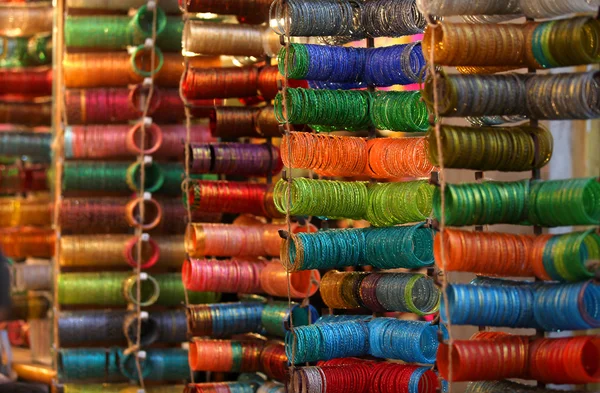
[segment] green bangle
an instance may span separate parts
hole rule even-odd
[[[142,77],[150,77],[159,73],[163,66],[164,62],[164,57],[161,50],[157,47],[154,48],[156,57],[158,60],[158,64],[155,64],[156,66],[154,70],[146,71],[139,68],[136,61],[139,54],[143,51],[149,51],[144,45],[138,45],[134,50],[131,55],[130,61],[133,71],[138,75]]]

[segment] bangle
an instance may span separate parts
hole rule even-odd
[[[138,299],[134,296],[133,291],[137,283],[137,277],[138,276],[134,275],[127,278],[124,284],[123,289],[123,295],[128,302],[144,307],[152,305],[158,300],[160,293],[160,287],[158,281],[153,277],[148,275],[146,281],[149,281],[152,285],[152,290],[149,295],[147,300]],[[142,294],[145,292],[142,287]]]
[[[157,47],[154,48],[155,52],[155,56],[157,57],[158,61],[155,65],[155,69],[148,71],[142,69],[137,65],[138,55],[142,53],[148,49],[143,45],[138,45],[134,50],[131,55],[131,66],[134,72],[138,75],[142,77],[150,77],[159,73],[163,66],[164,62],[164,57],[161,50]]]
[[[157,263],[160,256],[160,249],[157,242],[153,239],[149,239],[148,243],[150,246],[151,252],[150,256],[147,261],[143,262],[139,267],[142,269],[146,269],[152,267]],[[138,266],[137,258],[134,255],[134,251],[139,240],[139,237],[132,237],[126,244],[124,252],[125,252],[125,257],[129,265],[134,268]]]
[[[148,127],[146,127],[140,122],[135,125],[131,128],[127,134],[126,139],[126,145],[128,150],[134,154],[138,154],[142,153],[146,155],[150,155],[156,152],[162,145],[163,139],[163,135],[161,130],[159,126],[153,123]],[[144,146],[138,146],[136,142],[136,136],[137,132],[142,130],[142,127],[145,127],[145,129],[148,133],[153,144],[149,147],[146,150]],[[140,145],[143,143],[140,139]]]
[[[154,162],[149,164],[146,170],[146,178],[143,187],[145,192],[154,192],[158,190],[163,186],[165,179],[164,170]],[[126,173],[126,180],[127,184],[132,191],[138,192],[141,187],[140,182],[136,180],[136,175],[137,175],[141,165],[139,162],[135,162],[128,167]]]
[[[125,208],[125,212],[127,223],[132,227],[141,227],[141,229],[146,230],[152,229],[158,226],[162,220],[163,213],[162,206],[154,199],[146,200],[142,198],[138,198],[128,202]],[[137,214],[141,203],[143,203],[145,212],[144,218],[144,222],[137,219]],[[146,224],[147,212],[149,211],[154,214],[154,219]],[[146,205],[147,202],[150,205]]]

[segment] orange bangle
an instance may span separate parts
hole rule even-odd
[[[145,139],[147,141],[154,142],[148,149],[143,150],[144,146],[139,146],[136,142],[136,135],[138,131],[140,132],[142,131],[143,123],[139,122],[131,128],[127,134],[126,141],[126,145],[128,150],[133,153],[137,155],[142,153],[146,155],[150,155],[156,152],[162,145],[163,140],[163,136],[162,131],[159,126],[153,123],[148,127],[144,128],[147,133]]]
[[[318,290],[321,277],[318,270],[309,270],[293,273],[289,273],[289,287],[288,286],[288,274],[281,263],[278,261],[268,263],[262,271],[260,278],[262,288],[269,295],[280,297],[287,297],[289,288],[289,294],[291,298],[301,299],[307,297],[313,296]]]

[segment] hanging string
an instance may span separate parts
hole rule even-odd
[[[441,316],[443,320],[447,320],[449,315],[455,324],[464,325],[478,325],[537,328],[542,327],[545,331],[568,330],[583,330],[593,328],[600,325],[600,316],[593,303],[592,299],[599,291],[598,286],[588,281],[583,283],[571,284],[533,284],[525,282],[513,282],[505,280],[483,280],[477,279],[470,285],[462,285],[456,284],[448,286],[447,299],[443,299],[444,304],[441,308]]]
[[[437,88],[441,99],[440,110],[442,115],[455,116],[503,116],[507,115],[520,116],[525,115],[538,119],[590,119],[600,116],[600,111],[596,97],[599,87],[598,76],[594,71],[585,73],[536,75],[511,74],[495,75],[443,75],[442,84]],[[423,95],[430,102],[433,92],[432,82],[427,82]],[[575,91],[567,100],[561,92],[566,90]]]
[[[121,306],[127,305],[124,293],[124,282],[130,277],[128,273],[108,272],[95,272],[93,273],[62,273],[58,280],[59,302],[63,305],[88,305]],[[183,287],[180,274],[172,273],[154,275],[155,282],[160,288],[160,295],[156,304],[166,306],[179,306],[183,300]],[[191,296],[193,303],[213,303],[219,300],[221,294],[197,292]],[[143,281],[141,290],[146,295],[152,295],[153,285],[150,281]],[[131,285],[127,289],[134,290],[135,285]]]
[[[373,124],[378,129],[409,132],[423,132],[427,130],[427,120],[428,114],[427,105],[422,101],[420,92],[381,92],[371,93],[367,91],[321,90],[296,88],[287,90],[286,101],[288,101],[289,111],[284,115],[282,106],[283,94],[279,92],[274,102],[276,118],[282,123],[287,122],[295,124],[311,124],[329,126],[342,126],[362,130]]]
[[[441,0],[435,0],[425,3],[421,0],[417,0],[419,7],[424,13],[439,16],[466,15],[488,15],[492,16],[501,15],[507,15],[513,17],[518,17],[522,15],[531,18],[537,18],[544,19],[576,13],[596,13],[598,9],[597,5],[592,2],[585,0],[572,0],[561,2],[557,2],[553,0],[513,0],[506,3],[497,3],[485,1],[472,3],[467,1],[458,1],[448,4]]]
[[[447,168],[475,169],[485,171],[495,170],[504,171],[523,171],[541,168],[549,162],[553,151],[553,136],[546,128],[529,126],[476,128],[448,126],[444,124],[441,128],[441,136],[443,153],[447,160],[445,164]],[[435,166],[439,163],[437,152],[437,138],[434,130],[430,130],[427,136],[430,148],[428,152],[429,159]]]
[[[232,107],[216,106],[213,111],[210,117],[210,126],[211,134],[215,137],[228,138],[254,137],[252,138],[280,137],[279,122],[275,117],[273,106],[257,107]]]
[[[426,54],[431,50],[433,45],[435,63],[439,65],[456,66],[511,66],[528,67],[538,69],[582,65],[596,63],[600,60],[600,49],[594,43],[595,38],[600,32],[600,22],[593,17],[580,17],[540,23],[531,22],[523,24],[476,24],[440,23],[439,28],[426,28],[423,40],[423,49]],[[492,51],[485,51],[492,46],[498,50]],[[572,34],[562,34],[561,31],[568,31]],[[462,55],[457,51],[460,46]]]
[[[146,141],[143,147],[139,139],[140,129],[140,124],[133,127],[126,125],[104,125],[70,126],[65,129],[65,154],[68,159],[84,159],[124,158],[139,154],[142,150],[146,154],[151,154],[155,157],[179,159],[183,148],[181,141],[185,138],[186,131],[184,126],[178,125],[159,125],[153,124],[146,128]],[[212,137],[207,126],[198,124],[192,127],[192,143],[204,143],[217,142],[216,138]]]
[[[292,181],[290,194],[286,188],[286,182],[281,179],[274,187],[274,204],[281,213],[286,211],[285,200],[291,199],[291,205],[290,213],[294,215],[317,216],[332,218],[341,218],[366,219],[376,226],[390,226],[421,221],[430,216],[434,188],[423,181],[399,183],[369,184],[362,182],[350,182],[318,180],[299,178]]]
[[[195,180],[189,185],[191,186],[184,198],[184,203],[189,203],[191,207],[192,211],[200,210],[225,213],[250,214],[274,218],[281,217],[277,212],[273,205],[272,199],[266,197],[268,191],[271,186],[265,184],[241,182],[217,181],[199,181]]]
[[[227,293],[266,293],[272,296],[283,297],[287,296],[286,280],[281,280],[286,276],[286,271],[279,261],[268,262],[259,260],[202,260],[192,259],[184,263],[182,273],[183,282],[186,288],[193,291],[217,291]],[[291,279],[291,297],[301,299],[307,295],[311,296],[316,293],[320,279],[319,273],[314,274],[309,271],[292,274]]]
[[[456,230],[446,230],[444,235],[438,234],[435,239],[434,250],[436,261],[440,262],[440,253],[443,242],[447,252],[447,270],[470,272],[491,276],[517,277],[530,277],[534,276],[541,280],[568,281],[580,281],[592,278],[594,274],[587,262],[600,258],[600,236],[592,230],[555,236],[542,235],[537,237],[526,235],[518,235],[489,232],[472,232]]]
[[[283,166],[280,156],[280,149],[269,144],[216,143],[208,144],[194,144],[190,145],[192,162],[190,169],[192,173],[211,173],[252,177],[273,176],[280,172]]]
[[[419,268],[430,266],[434,263],[433,254],[433,231],[420,224],[415,226],[383,228],[374,228],[320,231],[316,233],[305,233],[293,234],[282,243],[281,261],[289,272],[301,270],[337,268],[368,265],[382,269],[403,268]]]
[[[380,273],[340,272],[332,270],[324,275],[321,282],[321,295],[325,304],[330,308],[339,309],[353,309],[361,307],[369,309],[376,312],[393,311],[413,313],[422,316],[438,312],[440,301],[440,292],[432,280],[421,274],[395,273]]]
[[[330,46],[306,44],[290,44],[290,64],[287,77],[291,79],[345,83],[359,83],[377,86],[407,85],[420,82],[424,78],[425,62],[420,42],[403,45],[397,45],[381,48],[361,48]],[[283,59],[287,56],[286,49],[282,48],[278,56],[278,63],[279,71],[283,76],[284,68]]]
[[[293,132],[288,136],[284,136],[281,143],[281,152],[284,165],[294,168],[310,169],[323,176],[342,176],[347,177],[367,174],[372,177],[382,179],[404,177],[424,177],[430,174],[435,168],[427,159],[428,142],[423,137],[411,138],[378,138],[370,140],[354,137],[345,137],[315,134],[300,132]],[[292,162],[287,151],[291,148]]]
[[[600,191],[600,183],[594,178],[575,179],[546,181],[535,181],[530,184],[529,180],[514,182],[487,182],[470,184],[450,185],[446,188],[446,196],[447,202],[445,218],[448,224],[453,226],[480,225],[503,223],[538,225],[550,227],[557,226],[582,225],[598,225],[600,221],[600,209],[589,201],[598,199]],[[434,216],[439,219],[441,215],[440,199],[441,193],[437,188],[434,193],[433,204]],[[569,194],[557,193],[558,189],[569,189]],[[482,208],[482,203],[494,209],[488,209]],[[549,211],[553,211],[552,215],[545,214]],[[480,196],[475,198],[475,192]]]
[[[451,354],[455,360],[456,366],[453,374],[449,376],[446,358],[449,350],[447,344],[441,344],[438,353],[438,365],[442,377],[454,381],[495,380],[509,378],[535,379],[542,382],[564,384],[594,383],[600,379],[600,372],[595,364],[595,355],[590,355],[599,350],[600,340],[594,336],[584,336],[554,339],[550,338],[537,338],[532,340],[526,336],[514,336],[499,332],[479,332],[470,340],[456,340]]]

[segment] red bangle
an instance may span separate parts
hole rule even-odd
[[[160,250],[158,244],[152,238],[147,241],[151,248],[151,254],[147,261],[143,261],[140,267],[141,269],[145,269],[149,268],[153,266],[157,263],[160,256]],[[128,264],[132,267],[137,267],[137,259],[134,255],[134,251],[139,240],[139,237],[134,237],[126,243],[125,250],[124,249],[126,259]]]

